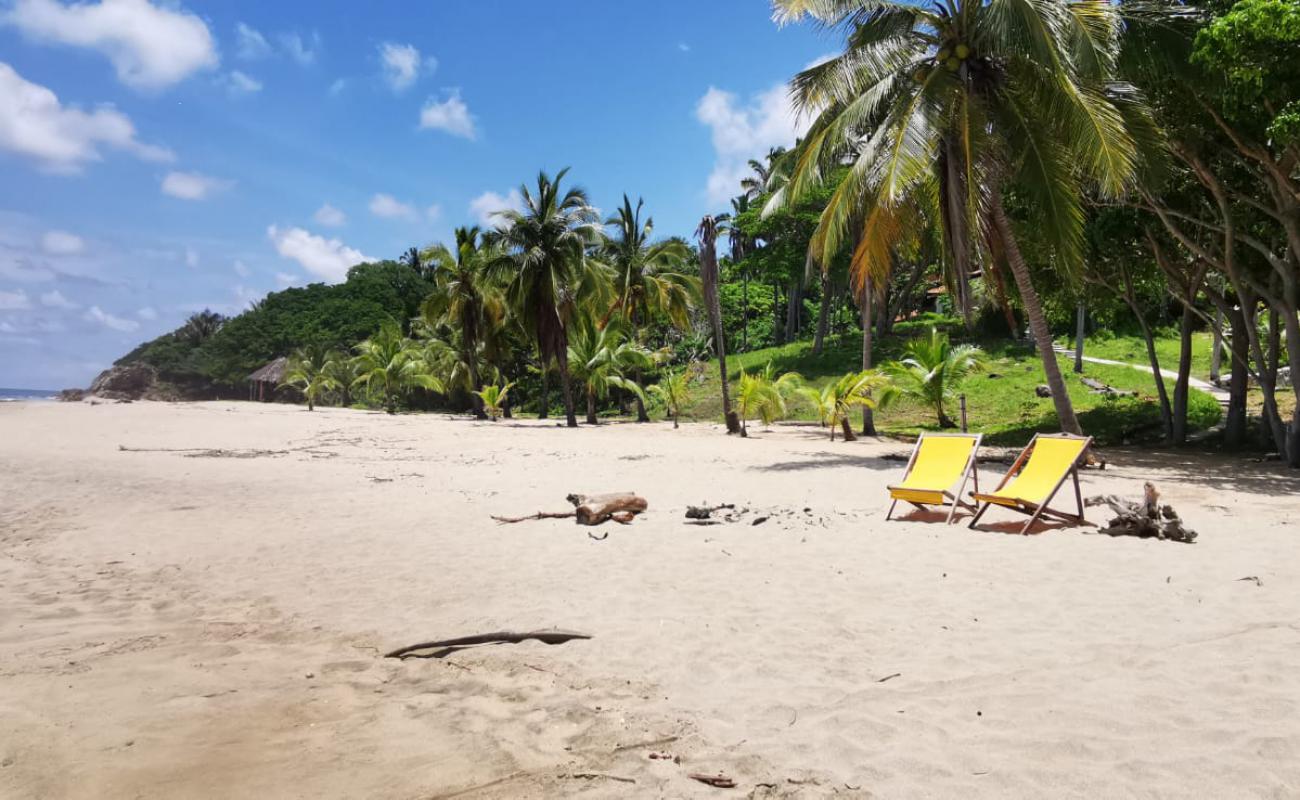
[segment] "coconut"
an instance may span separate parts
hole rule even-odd
[[[950,50],[946,47],[940,49],[936,55],[936,61],[942,62],[946,60],[950,55]]]
[[[951,72],[955,72],[960,68],[961,60],[955,57],[950,57],[944,62],[947,69]]]
[[[968,45],[961,43],[956,46],[954,51],[957,58],[963,60],[969,57],[971,49]]]

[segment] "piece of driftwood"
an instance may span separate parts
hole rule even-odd
[[[566,512],[540,512],[520,517],[509,517],[493,515],[492,519],[502,524],[510,524],[528,521],[546,519],[555,519],[572,518],[576,516],[576,512],[572,511]]]
[[[732,503],[723,503],[725,504],[698,506],[688,506],[685,515],[687,519],[702,520],[710,519],[715,512],[725,510],[734,510],[736,506]]]
[[[1106,505],[1117,515],[1099,532],[1115,536],[1125,535],[1193,543],[1197,537],[1197,533],[1184,527],[1182,521],[1172,506],[1159,504],[1159,492],[1151,482],[1145,482],[1142,501],[1136,502],[1122,499],[1114,495],[1093,497],[1086,502],[1088,506]]]
[[[624,524],[629,523],[635,515],[646,511],[648,504],[646,499],[631,492],[621,492],[609,494],[597,495],[569,494],[567,499],[575,508],[575,519],[578,524],[592,526],[601,524],[611,519]]]
[[[418,651],[442,649],[452,651],[462,648],[476,645],[518,643],[528,640],[536,640],[549,645],[558,645],[569,641],[592,639],[591,635],[576,632],[559,630],[545,630],[541,631],[517,632],[503,631],[420,643],[399,648],[385,654],[385,658],[430,657],[418,655]],[[435,654],[429,654],[433,657],[441,657]]]
[[[691,773],[687,776],[693,780],[718,788],[733,788],[737,785],[733,779],[721,773],[713,775],[702,773]]]

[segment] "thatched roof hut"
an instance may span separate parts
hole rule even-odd
[[[278,386],[282,383],[287,370],[288,357],[279,357],[247,376],[250,383],[250,400],[257,400],[262,401],[269,400]]]

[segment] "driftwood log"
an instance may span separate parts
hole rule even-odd
[[[419,643],[399,648],[385,654],[385,658],[427,657],[419,654],[419,651],[440,649],[451,651],[475,645],[517,643],[527,640],[536,640],[549,645],[561,644],[576,639],[592,639],[590,635],[570,631],[556,630],[517,632],[504,631]],[[429,654],[439,658],[439,654]]]
[[[511,517],[493,515],[492,519],[503,524],[509,524],[532,520],[574,518],[578,525],[596,526],[610,520],[623,524],[630,524],[637,514],[644,512],[648,506],[646,499],[629,492],[598,495],[569,494],[566,499],[574,506],[574,511],[558,512],[548,512],[540,511],[525,516]]]
[[[625,524],[638,514],[647,510],[648,504],[646,499],[630,492],[597,495],[569,494],[567,499],[575,508],[575,517],[577,524],[590,526],[599,525],[611,519]]]
[[[736,509],[735,504],[731,503],[723,503],[725,504],[698,506],[688,506],[684,516],[688,519],[699,520],[705,520],[710,519],[715,512],[726,510],[731,511]]]
[[[1099,532],[1115,536],[1123,535],[1164,539],[1188,543],[1193,543],[1197,537],[1197,533],[1184,527],[1182,521],[1172,506],[1159,504],[1159,492],[1152,483],[1146,481],[1142,500],[1138,502],[1128,501],[1114,495],[1093,497],[1086,502],[1088,506],[1106,505],[1117,515]]]

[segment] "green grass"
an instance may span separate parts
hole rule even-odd
[[[1145,365],[1149,364],[1145,342],[1140,335],[1114,335],[1107,332],[1099,332],[1085,338],[1084,356]],[[1156,332],[1155,346],[1162,370],[1173,372],[1177,370],[1180,347],[1177,331],[1167,329]],[[1209,380],[1213,336],[1207,332],[1195,332],[1193,336],[1192,360],[1193,366],[1192,375],[1203,380]],[[1073,352],[1074,340],[1073,336],[1056,339],[1058,344],[1069,348]],[[1221,370],[1225,375],[1230,371],[1231,366],[1226,355]]]
[[[986,370],[968,377],[958,388],[966,395],[970,430],[985,433],[989,443],[1010,446],[1026,444],[1035,432],[1060,430],[1051,399],[1036,397],[1035,387],[1046,382],[1039,362],[1028,346],[1004,340],[980,341],[989,358]],[[1126,367],[1086,364],[1083,377],[1071,372],[1072,358],[1059,357],[1075,409],[1086,432],[1096,437],[1102,445],[1160,439],[1159,414],[1152,375]],[[754,372],[770,361],[779,372],[796,371],[812,386],[819,388],[861,364],[860,338],[856,335],[828,341],[823,353],[813,357],[809,341],[729,356],[728,366],[733,384],[741,368]],[[902,400],[876,414],[877,426],[884,434],[906,436],[938,428],[931,410],[913,401]],[[721,406],[716,361],[698,367],[689,403],[683,410],[683,418],[702,420],[721,418]],[[1216,401],[1206,393],[1192,390],[1189,413],[1194,430],[1210,427],[1217,423],[1222,413]],[[1080,377],[1094,378],[1120,390],[1137,391],[1136,397],[1110,399],[1094,393],[1081,383]],[[877,365],[898,356],[904,340],[893,335],[877,346],[874,354]],[[796,420],[816,420],[812,408],[803,398],[792,398],[789,417]],[[959,411],[954,400],[948,414],[956,419]]]

